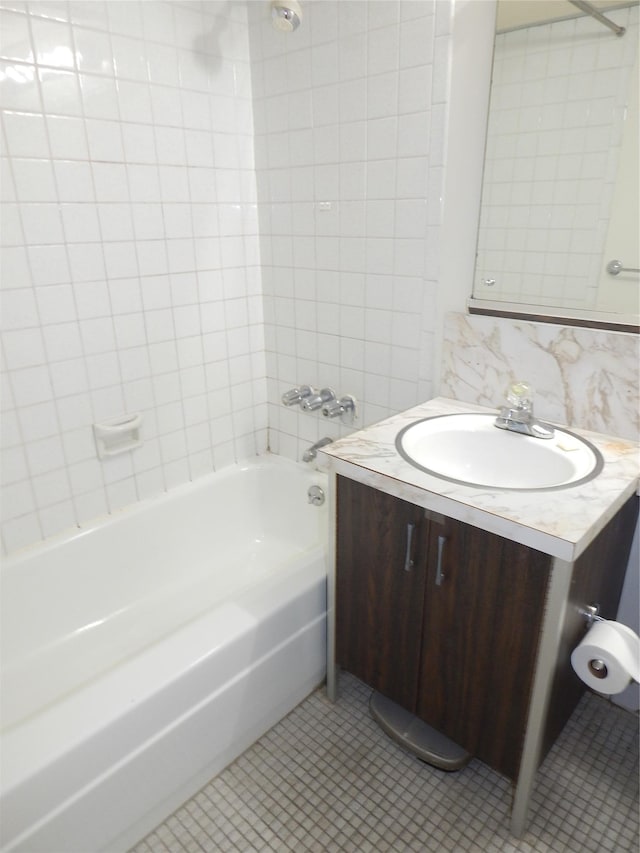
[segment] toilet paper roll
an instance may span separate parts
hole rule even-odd
[[[574,671],[587,686],[600,693],[612,695],[623,691],[632,680],[640,681],[640,637],[626,626],[614,621],[602,620],[594,623],[581,642],[572,652],[571,661]]]

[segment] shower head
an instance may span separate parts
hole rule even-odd
[[[295,0],[272,0],[271,7],[271,17],[272,25],[276,30],[287,33],[296,30],[300,24],[302,17],[302,12],[299,3]]]

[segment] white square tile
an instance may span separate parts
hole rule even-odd
[[[96,208],[92,205],[69,203],[59,205],[60,212],[62,217],[65,236],[68,243],[87,242],[95,242],[101,240],[101,235]]]
[[[48,68],[39,68],[38,73],[40,80],[44,107],[47,114],[81,116],[83,112],[80,88],[77,75],[73,72]]]
[[[44,366],[36,366],[15,371],[12,378],[16,407],[21,408],[49,401],[54,396],[48,368]]]
[[[121,380],[120,368],[118,356],[115,352],[106,352],[87,356],[85,362],[90,387],[94,389],[116,385],[120,384]]]
[[[59,419],[63,432],[65,432],[90,425],[94,419],[94,414],[92,410],[91,401],[87,394],[68,396],[67,398],[56,400],[56,407]]]
[[[181,102],[184,126],[186,128],[204,130],[211,130],[212,124],[210,100],[208,94],[197,92],[192,92],[181,90],[180,97]],[[220,117],[216,116],[217,122],[220,122]]]
[[[148,81],[147,53],[146,46],[142,39],[112,34],[111,41],[113,60],[116,77],[128,80],[143,82]]]
[[[115,338],[112,318],[106,318],[86,319],[83,323],[81,329],[85,353],[92,354],[109,351],[116,349],[115,342]]]
[[[104,244],[104,251],[107,274],[107,279],[120,278],[130,278],[138,275],[138,266],[135,243],[131,242],[113,242]]]
[[[57,68],[71,69],[75,67],[75,55],[70,26],[66,23],[33,17],[31,23],[36,59],[39,65]]]
[[[5,332],[3,339],[4,349],[7,369],[11,371],[18,369],[45,364],[45,354],[44,345],[40,329],[25,329]]]
[[[109,36],[106,32],[74,26],[73,31],[78,69],[82,72],[89,72],[104,75],[114,75],[114,63]]]
[[[113,33],[120,33],[141,39],[144,37],[143,18],[142,13],[144,4],[132,3],[127,0],[110,0],[105,4],[108,17],[108,21],[109,27]]]
[[[430,123],[430,114],[427,112],[420,112],[407,115],[401,115],[398,120],[398,157],[419,157],[424,155],[425,149],[425,145],[424,140],[429,139]]]
[[[5,109],[41,112],[42,108],[35,67],[31,65],[17,66],[10,61],[0,59],[0,99]],[[15,74],[18,68],[20,73]]]
[[[55,471],[49,471],[32,478],[33,488],[36,498],[36,502],[39,509],[56,506],[62,517],[54,519],[41,513],[40,516],[45,536],[51,536],[66,527],[71,527],[74,523],[73,513],[69,513],[70,504],[62,503],[72,495],[66,469],[60,468]]]
[[[108,283],[111,307],[114,314],[121,314],[134,313],[142,309],[142,304],[140,286],[138,279],[125,279],[115,280]]]
[[[151,367],[155,374],[160,374],[175,371],[178,369],[177,353],[174,341],[153,344],[149,346],[149,352]]]
[[[74,495],[79,495],[102,488],[103,484],[102,469],[100,464],[97,459],[86,459],[69,466],[68,472],[71,485]]]
[[[56,398],[84,393],[89,390],[87,375],[83,358],[78,358],[62,362],[57,362],[50,365],[51,380]]]
[[[100,0],[75,0],[69,4],[70,18],[73,23],[92,27],[103,30],[108,28],[107,7],[109,4]],[[44,5],[48,5],[47,0],[44,0]]]
[[[207,223],[211,215],[215,219],[217,229],[217,219],[214,206],[208,205],[206,210],[202,210],[205,206],[200,205],[194,208],[190,205],[178,203],[162,204],[162,208],[165,233],[167,238],[182,238],[194,236],[194,224],[201,214]],[[213,234],[218,233],[209,226],[205,234]],[[213,208],[213,215],[209,212]]]
[[[82,96],[82,100],[85,116],[91,118],[119,120],[118,95],[115,80],[109,77],[80,74],[79,78]]]
[[[142,380],[151,376],[151,370],[148,351],[145,347],[132,347],[128,349],[120,351],[118,355],[120,369],[122,376],[122,380],[125,385],[125,394],[126,396],[127,383],[138,383]],[[150,406],[154,405],[153,398],[147,401],[143,401],[145,405]],[[142,403],[136,401],[136,407],[141,409]]]
[[[134,230],[130,204],[112,203],[106,203],[96,205],[98,211],[99,219],[99,229],[98,234],[102,233],[104,240],[108,242],[117,241],[132,241],[134,238]],[[103,177],[108,178],[108,172],[105,172]]]
[[[150,95],[154,124],[173,126],[177,127],[182,125],[182,102],[179,89],[165,86],[155,85],[150,85]]]
[[[15,483],[6,485],[3,490],[3,504],[5,508],[5,518],[8,520],[22,516],[32,512],[36,506],[35,497],[32,488],[32,483],[28,480],[24,480]]]
[[[103,281],[88,281],[74,285],[74,292],[78,315],[81,321],[89,318],[104,317],[111,316],[111,308],[107,283]]]
[[[71,278],[73,282],[94,282],[105,278],[105,269],[103,247],[101,243],[80,243],[67,246],[71,270]]]
[[[28,253],[35,286],[67,283],[70,279],[70,273],[67,258],[66,247],[57,245],[49,245],[29,247]]]
[[[165,244],[164,240],[138,240],[135,244],[140,274],[142,276],[156,276],[164,274],[168,271],[168,262]]]
[[[7,290],[17,288],[30,287],[32,283],[31,271],[29,266],[27,254],[23,246],[3,248],[0,260],[1,281],[3,289]]]
[[[120,481],[109,484],[106,488],[109,510],[111,513],[137,502],[137,495],[134,477],[130,477]]]
[[[58,191],[59,200],[63,202],[92,202],[96,200],[91,169],[88,163],[65,161],[54,161],[54,169]]]
[[[86,492],[74,500],[75,512],[77,523],[80,527],[108,514],[108,507],[105,490],[102,488],[90,492]]]
[[[320,86],[338,82],[339,77],[338,72],[338,47],[336,42],[312,47],[311,56],[312,82],[313,86]]]
[[[12,483],[28,480],[29,476],[24,450],[20,447],[16,447],[3,448],[2,460],[3,462],[1,474],[2,478],[2,487]]]
[[[128,165],[127,168],[131,201],[136,202],[158,201],[167,199],[161,199],[159,174],[157,166],[145,165]],[[186,185],[186,181],[182,183],[183,189]],[[178,200],[188,200],[188,191],[185,199]]]
[[[127,170],[122,164],[116,163],[108,163],[94,162],[91,166],[95,183],[95,195],[96,199],[99,203],[106,202],[123,202],[129,200],[129,186],[127,178]]]
[[[142,4],[144,34],[147,41],[174,44],[174,28],[173,11],[171,7],[157,4]]]
[[[146,335],[144,318],[142,314],[127,314],[115,317],[113,321],[114,325],[117,344],[119,349],[125,348],[142,346],[146,344]]]
[[[177,52],[175,46],[168,44],[158,44],[150,42],[147,45],[147,57],[149,78],[150,82],[169,86],[178,87],[180,82],[179,77]]]
[[[149,88],[148,84],[121,80],[117,83],[118,93],[118,98],[120,117],[122,121],[134,121],[149,124],[153,121]]]
[[[140,283],[143,302],[145,313],[155,309],[166,309],[171,307],[171,292],[168,277],[162,275],[143,278]]]
[[[153,239],[162,239],[164,236],[164,223],[162,211],[162,206],[158,203],[136,204],[132,205],[132,210],[135,235],[138,240]]]
[[[18,414],[18,418],[23,440],[26,442],[38,440],[38,439],[57,434],[59,430],[56,409],[52,401],[47,401],[42,403],[28,406],[21,408]]]
[[[155,137],[158,162],[167,165],[186,165],[186,154],[184,138],[184,133],[183,129],[155,126]]]
[[[45,123],[42,116],[16,112],[3,112],[2,119],[7,141],[8,152],[14,157],[37,158],[48,158],[50,155]]]
[[[374,75],[397,70],[399,61],[399,52],[400,32],[397,25],[390,25],[382,28],[371,30],[368,35],[367,53],[368,59],[368,75]]]
[[[50,363],[78,357],[82,356],[82,345],[78,323],[61,323],[47,326],[42,329],[47,358]]]
[[[0,9],[0,31],[1,35],[0,46],[0,54],[4,57],[25,62],[33,62],[34,58],[28,24],[26,15],[4,9]]]
[[[401,69],[432,62],[434,48],[433,44],[434,38],[434,17],[428,16],[422,18],[401,23],[400,28],[399,59]]]
[[[58,117],[48,117],[48,123],[52,154],[55,157],[63,159],[86,159],[88,154],[85,136],[84,124],[79,119]]]
[[[91,160],[100,161],[120,162],[124,160],[124,152],[121,127],[119,122],[96,119],[86,119],[86,129]]]
[[[24,243],[25,237],[23,233],[21,218],[24,218],[25,208],[28,215],[32,206],[28,205],[24,205],[19,208],[17,204],[13,203],[7,203],[0,206],[0,245],[9,247],[18,246]],[[52,242],[59,242],[56,239]],[[46,229],[42,230],[46,233]]]
[[[15,182],[17,195],[21,202],[55,202],[58,198],[51,162],[47,160],[33,160],[14,158],[11,165]]]

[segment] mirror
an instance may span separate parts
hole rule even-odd
[[[499,0],[476,266],[470,311],[633,329],[639,324],[640,268],[638,58],[638,2],[579,4],[599,7],[614,26],[626,28],[622,36],[565,0]]]

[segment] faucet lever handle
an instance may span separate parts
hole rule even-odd
[[[282,394],[282,403],[286,406],[292,406],[315,393],[312,387],[305,385],[293,388]]]
[[[533,399],[534,393],[532,387],[527,383],[522,381],[518,381],[511,384],[508,389],[506,396],[508,403],[519,409],[531,409],[533,405]]]

